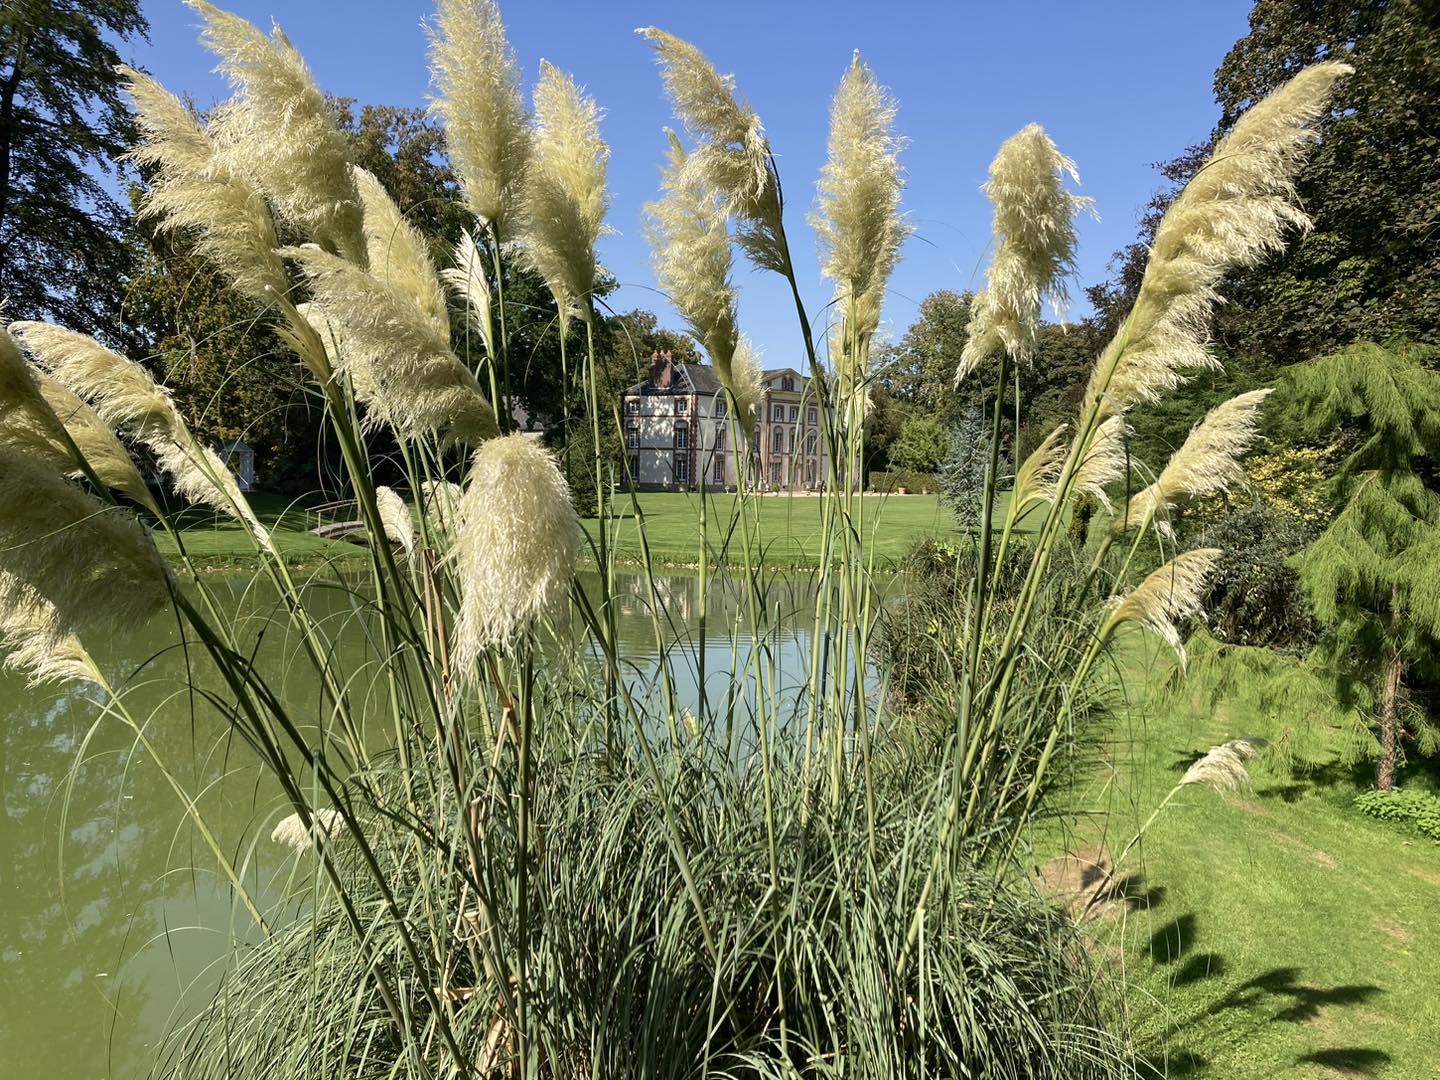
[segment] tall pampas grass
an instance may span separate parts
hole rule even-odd
[[[446,536],[453,536],[459,517],[459,513],[463,497],[463,489],[458,485],[448,481],[438,480],[426,480],[421,483],[421,493],[423,508],[431,528]]]
[[[466,674],[474,675],[475,660],[485,648],[509,648],[520,635],[557,610],[567,594],[574,575],[581,529],[570,499],[568,487],[551,454],[533,438],[518,434],[490,440],[475,452],[460,509],[460,521],[451,556],[461,590],[461,604],[456,629],[455,651]]]
[[[203,19],[201,42],[221,59],[218,69],[238,91],[237,98],[217,109],[211,123],[223,158],[235,173],[250,177],[274,204],[281,215],[315,243],[361,264],[365,258],[361,207],[351,174],[348,143],[302,57],[277,25],[269,37],[250,23],[203,0],[185,0]]]
[[[1030,124],[1003,142],[992,163],[984,190],[993,206],[995,248],[985,287],[973,300],[967,338],[955,379],[962,380],[999,348],[1018,361],[1027,362],[1033,354],[1043,304],[1048,302],[1058,314],[1067,303],[1066,278],[1073,274],[1076,239],[1074,220],[1078,210],[1092,201],[1067,192],[1064,181],[1080,182],[1074,162],[1062,154],[1039,124]]]
[[[289,848],[298,853],[310,851],[314,847],[316,834],[323,833],[327,839],[335,839],[343,835],[347,827],[343,814],[334,808],[319,808],[310,813],[311,823],[308,829],[300,814],[293,813],[281,819],[271,831],[271,841]]]
[[[365,170],[357,168],[352,171],[363,209],[363,225],[369,273],[374,277],[413,302],[423,315],[432,322],[438,335],[448,335],[450,323],[445,295],[423,236],[404,217],[379,181]]]
[[[336,371],[349,377],[357,398],[368,407],[367,423],[372,427],[386,423],[407,439],[431,434],[472,444],[499,433],[495,415],[473,373],[450,351],[449,336],[415,301],[357,266],[310,245],[283,249],[281,253],[297,262],[312,288],[313,298],[305,316],[323,337],[338,346],[332,358]]]
[[[1168,209],[1156,232],[1142,283],[1129,317],[1098,360],[1086,393],[1086,404],[1098,404],[1102,412],[1121,411],[1138,402],[1156,402],[1163,393],[1188,381],[1192,372],[1219,366],[1207,349],[1209,319],[1221,278],[1231,270],[1254,265],[1283,246],[1288,233],[1309,228],[1309,218],[1297,204],[1293,179],[1317,135],[1312,125],[1327,109],[1335,83],[1353,69],[1343,63],[1329,60],[1306,68],[1243,115]]]
[[[521,248],[526,262],[544,279],[560,310],[562,335],[570,317],[589,322],[596,271],[596,245],[604,229],[603,221],[609,202],[605,181],[609,150],[599,133],[600,112],[593,99],[584,96],[571,77],[542,60],[542,74],[534,93],[535,127],[531,157],[523,185]]]
[[[728,212],[737,218],[737,240],[754,264],[787,276],[792,270],[784,238],[779,185],[771,158],[771,150],[759,115],[736,97],[734,76],[720,74],[695,45],[650,26],[637,30],[653,48],[674,113],[696,146],[685,162],[691,181],[723,198]]]
[[[838,316],[849,325],[842,335],[843,341],[856,343],[862,350],[878,327],[886,284],[899,258],[901,246],[911,231],[899,209],[904,180],[898,157],[906,141],[894,132],[897,104],[856,51],[832,103],[827,161],[820,176],[817,211],[810,216],[819,244],[822,273],[835,285]]]
[[[54,608],[56,625],[64,634],[91,625],[132,626],[143,622],[168,599],[170,574],[150,535],[131,513],[104,503],[69,482],[47,464],[10,449],[0,448],[0,568],[6,575],[0,583],[0,610],[20,609],[38,597]]]
[[[164,230],[192,237],[197,252],[215,266],[240,293],[264,303],[285,294],[290,284],[282,262],[275,252],[278,242],[269,204],[254,183],[223,160],[211,136],[182,102],[150,77],[126,67],[119,68],[141,138],[128,157],[149,172],[149,182],[141,198],[140,218],[156,220]]]
[[[10,327],[34,357],[59,383],[90,403],[103,426],[125,432],[151,449],[161,469],[171,477],[177,491],[188,500],[205,504],[245,523],[261,544],[269,544],[269,532],[257,521],[232,472],[210,448],[198,444],[169,394],[142,366],[104,347],[86,335],[42,322],[19,322]]]
[[[1123,597],[1110,600],[1110,611],[1100,631],[1100,640],[1106,640],[1117,628],[1128,622],[1146,627],[1162,638],[1176,653],[1182,666],[1186,663],[1182,635],[1183,622],[1200,611],[1205,584],[1221,552],[1217,549],[1197,549],[1180,555],[1151,573],[1137,586]]]
[[[1220,794],[1228,794],[1250,786],[1248,763],[1268,745],[1266,740],[1255,737],[1242,737],[1214,746],[1187,769],[1178,786],[1197,785],[1207,787]]]
[[[491,0],[439,0],[430,31],[432,76],[438,92],[431,109],[443,119],[451,161],[470,209],[500,236],[509,238],[530,151],[530,135],[515,56],[506,38],[498,6]]]
[[[1111,527],[1117,533],[1133,528],[1143,528],[1152,521],[1163,535],[1173,536],[1173,529],[1166,516],[1172,507],[1185,500],[1227,490],[1245,476],[1239,460],[1251,446],[1258,434],[1258,410],[1272,390],[1261,389],[1242,394],[1215,407],[1193,428],[1183,445],[1171,458],[1156,480],[1133,496]]]
[[[687,153],[674,131],[668,131],[667,163],[662,173],[662,198],[646,205],[647,235],[651,246],[652,262],[659,286],[680,313],[693,337],[704,347],[721,382],[737,403],[752,392],[737,379],[735,357],[741,341],[738,323],[738,297],[731,278],[733,259],[725,207],[720,196],[689,169]],[[736,410],[747,433],[753,430],[753,414]]]

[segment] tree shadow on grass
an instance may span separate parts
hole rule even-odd
[[[1307,985],[1299,981],[1300,969],[1291,967],[1273,969],[1243,983],[1210,1005],[1205,1011],[1205,1015],[1215,1015],[1233,1007],[1256,1012],[1268,1004],[1289,1002],[1269,1018],[1276,1021],[1299,1022],[1315,1019],[1323,1007],[1339,1005],[1344,1006],[1362,1004],[1383,992],[1381,987],[1371,984],[1349,984],[1326,988]]]
[[[1296,1059],[1297,1064],[1318,1064],[1344,1075],[1361,1077],[1374,1075],[1377,1070],[1392,1060],[1391,1055],[1378,1049],[1359,1047],[1343,1047],[1319,1051],[1303,1055]]]

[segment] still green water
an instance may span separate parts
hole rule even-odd
[[[194,664],[197,688],[219,688],[203,656],[185,655],[173,615],[164,615],[93,648],[153,744],[158,764],[117,717],[105,714],[95,689],[33,690],[0,673],[0,892],[0,1080],[123,1080],[148,1073],[160,1038],[212,990],[231,934],[244,933],[247,922],[159,767],[162,762],[191,793],[256,896],[271,894],[266,884],[289,868],[284,853],[267,839],[272,823],[286,811],[244,742],[229,736],[219,713],[186,690],[188,665]],[[756,656],[743,597],[733,582],[707,590],[705,635],[699,635],[700,587],[694,575],[666,575],[653,588],[639,575],[621,575],[616,581],[622,651],[637,688],[650,684],[662,649],[670,658],[677,709],[697,709],[701,667],[712,702],[748,687],[751,659],[768,665],[778,694],[797,700],[806,679],[815,599],[808,578],[775,578],[763,598],[773,629]],[[279,688],[295,715],[319,718],[315,675],[298,660],[299,645],[274,612],[274,596],[237,578],[212,586],[244,640],[254,643],[262,670],[283,672]],[[351,596],[342,588],[311,588],[309,603],[339,640],[361,650]],[[583,656],[583,638],[550,646]],[[652,690],[647,699],[658,710],[660,696]]]

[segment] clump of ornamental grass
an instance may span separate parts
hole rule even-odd
[[[534,437],[518,434],[489,440],[475,452],[467,475],[451,559],[462,588],[454,650],[467,670],[487,648],[510,648],[516,639],[557,610],[569,591],[579,550],[580,528],[565,481],[552,455]]]
[[[449,153],[468,206],[481,222],[504,238],[512,237],[511,219],[515,216],[532,145],[516,59],[506,38],[498,6],[493,0],[439,0],[430,28],[432,76],[438,92],[431,109],[443,120]]]
[[[542,60],[542,74],[534,93],[535,126],[531,157],[523,184],[521,246],[526,261],[542,277],[556,302],[562,320],[561,333],[570,318],[591,321],[591,299],[597,270],[596,245],[604,230],[603,222],[609,201],[606,186],[606,168],[610,151],[599,135],[600,112],[593,99],[584,96],[572,78]]]

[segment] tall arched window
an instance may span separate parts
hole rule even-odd
[[[783,429],[777,428],[773,430],[772,441],[772,450],[776,453],[782,453],[784,449],[784,433]]]

